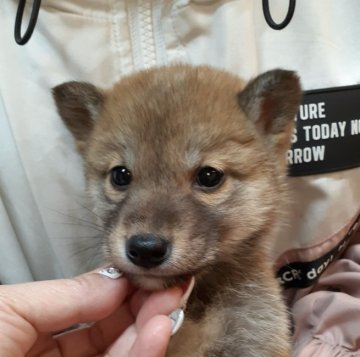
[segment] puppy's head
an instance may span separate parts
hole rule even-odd
[[[245,88],[239,79],[229,74],[206,67],[192,67],[179,65],[140,72],[122,80],[110,90],[104,91],[87,83],[69,82],[54,88],[53,93],[61,117],[75,138],[78,149],[84,159],[89,194],[93,201],[95,212],[108,233],[103,239],[107,259],[127,274],[136,284],[152,289],[177,284],[236,253],[242,244],[276,223],[282,188],[282,179],[286,171],[285,153],[289,145],[293,121],[299,104],[301,90],[295,73],[279,70],[268,72],[252,80]]]

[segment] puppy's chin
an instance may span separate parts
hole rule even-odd
[[[132,284],[142,289],[147,290],[159,290],[176,286],[180,286],[190,279],[191,275],[189,274],[185,275],[173,276],[154,276],[142,275],[126,274],[125,272],[126,277],[130,280]]]

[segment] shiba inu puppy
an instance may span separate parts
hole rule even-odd
[[[272,269],[269,251],[279,225],[285,190],[284,180],[286,169],[285,153],[289,147],[294,118],[298,109],[301,93],[298,77],[291,71],[274,70],[259,76],[246,85],[233,75],[204,66],[175,65],[143,71],[125,78],[108,90],[103,90],[87,83],[70,82],[54,87],[53,93],[60,116],[75,138],[78,149],[84,159],[88,190],[96,214],[108,233],[102,240],[106,259],[121,270],[134,284],[147,289],[158,289],[183,284],[194,276],[196,283],[185,312],[187,317],[182,328],[172,339],[167,356],[283,357],[290,354],[287,314]]]

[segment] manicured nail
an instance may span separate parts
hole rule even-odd
[[[98,273],[104,276],[108,277],[112,279],[116,279],[120,278],[123,274],[120,270],[114,267],[108,267],[103,269],[99,271],[98,272]]]
[[[186,305],[189,298],[194,287],[195,283],[195,278],[193,277],[191,277],[190,281],[181,299],[181,305],[180,305],[184,310],[186,307]]]
[[[176,333],[182,325],[184,320],[184,312],[181,308],[175,310],[169,315],[168,315],[169,317],[172,321],[172,325],[171,336],[175,334],[177,334]]]

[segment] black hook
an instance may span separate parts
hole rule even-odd
[[[41,0],[33,0],[33,4],[29,22],[28,27],[24,35],[21,37],[21,28],[24,11],[26,0],[19,0],[18,7],[16,15],[14,31],[14,35],[16,43],[20,45],[23,45],[27,43],[31,37],[33,32],[36,25],[37,20],[41,3]]]
[[[264,0],[262,1],[263,7],[263,11],[265,19],[268,24],[272,29],[276,30],[280,30],[286,27],[290,22],[293,16],[295,10],[296,0],[289,0],[289,5],[287,14],[283,22],[279,23],[279,24],[275,22],[272,18],[269,6],[269,0]]]

